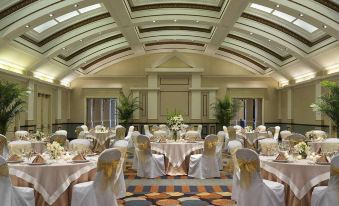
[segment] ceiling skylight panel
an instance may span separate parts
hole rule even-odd
[[[318,28],[306,22],[299,19],[298,19],[292,23],[307,31],[310,33],[311,33],[317,30]]]
[[[101,5],[99,4],[96,4],[82,8],[78,10],[80,13],[85,13],[96,9],[101,7]]]
[[[35,31],[39,33],[40,33],[58,24],[58,22],[53,19],[54,20],[51,20],[40,25],[32,29]]]
[[[76,11],[74,11],[63,15],[56,18],[57,21],[62,22],[74,17],[80,14]]]
[[[292,16],[285,13],[281,12],[277,10],[274,10],[272,14],[289,22],[291,22],[295,20],[296,18]]]
[[[252,3],[250,7],[260,10],[265,12],[270,13],[274,10],[268,7],[264,6],[263,6],[259,4]]]

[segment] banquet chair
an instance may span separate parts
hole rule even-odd
[[[337,138],[327,138],[329,139],[325,139],[322,143],[321,141],[321,152],[329,153],[338,152],[339,150],[339,139]]]
[[[312,193],[311,202],[311,206],[331,206],[338,205],[339,201],[339,155],[336,156],[331,159],[330,176],[330,178],[328,184],[328,186],[321,186],[315,187]]]
[[[121,153],[121,157],[123,158],[123,171],[125,170],[125,166],[126,166],[125,162],[127,159],[127,157],[128,143],[129,145],[128,141],[124,140],[119,140],[115,142],[114,143],[113,148],[115,148],[119,149]]]
[[[154,136],[153,135],[150,131],[149,129],[149,125],[144,125],[144,132],[146,136],[150,138]]]
[[[11,180],[9,174],[9,170],[8,166],[4,157],[0,156],[0,201],[1,201],[0,205],[9,206],[35,206],[34,188],[24,187],[20,187],[12,186]]]
[[[75,139],[71,141],[70,140],[69,146],[71,150],[79,153],[84,153],[85,151],[85,153],[90,151],[91,143],[89,140],[85,139]]]
[[[89,131],[87,125],[81,125],[81,129],[82,128],[84,132],[88,132]]]
[[[23,140],[19,140],[15,141],[12,141],[8,143],[9,154],[11,155],[15,154],[20,155],[25,155],[23,154],[32,152],[32,146],[31,142]]]
[[[225,138],[228,139],[229,139],[229,137],[228,130],[226,126],[223,126],[223,130],[225,133]]]
[[[64,135],[53,134],[50,138],[50,143],[53,143],[54,141],[58,142],[61,146],[65,146],[66,145],[67,137]]]
[[[293,133],[293,134],[287,137],[286,136],[286,140],[288,140],[291,146],[294,145],[298,144],[296,143],[302,142],[306,140],[306,137],[304,135],[296,133]]]
[[[136,142],[135,147],[135,153],[137,156],[138,161],[137,168],[137,176],[142,177],[153,178],[165,175],[164,155],[154,154],[151,153],[151,148],[150,141],[148,137],[143,135],[140,135],[135,138]]]
[[[116,140],[120,140],[125,138],[126,128],[120,125],[117,125],[115,128],[116,133],[115,138]]]
[[[223,131],[219,131],[217,134],[218,139],[218,143],[216,149],[216,155],[218,159],[219,170],[222,170],[223,168],[223,164],[222,153],[224,145],[225,139],[225,132]]]
[[[75,132],[76,138],[80,139],[84,139],[85,137],[84,136],[84,132],[82,127],[81,126],[77,126],[75,130]]]
[[[273,134],[273,139],[277,140],[278,142],[280,130],[280,126],[275,126],[275,128],[274,126],[275,130]]]
[[[127,142],[128,140],[128,148],[130,148],[134,147],[133,142],[131,138],[132,134],[134,131],[134,126],[130,126],[126,137],[124,138]]]
[[[97,166],[97,171],[95,180],[93,181],[76,184],[73,187],[72,192],[72,196],[71,205],[74,206],[118,206],[117,199],[125,196],[126,191],[122,167],[122,163],[121,152],[117,148],[106,149],[106,150],[102,152],[98,159]]]
[[[56,130],[54,134],[57,135],[62,135],[66,136],[67,139],[67,131],[65,130],[57,130],[57,132]]]
[[[3,135],[0,134],[0,155],[4,157],[5,158],[6,158],[10,155],[9,154],[7,143],[8,143],[7,138]]]
[[[281,135],[282,140],[286,140],[288,136],[292,135],[292,133],[291,132],[287,130],[284,130],[280,132],[280,137]]]
[[[255,130],[258,132],[265,132],[266,130],[266,126],[262,125],[259,125]]]
[[[285,206],[285,200],[284,185],[277,182],[270,181],[262,179],[260,173],[260,162],[258,154],[254,151],[249,149],[239,149],[236,153],[236,157],[239,171],[237,171],[239,179],[239,185],[234,187],[238,187],[237,196],[233,197],[237,201],[237,205],[240,206],[258,205],[263,206]]]
[[[199,124],[197,130],[199,137],[199,139],[202,139],[202,126],[203,125]]]
[[[135,151],[136,145],[136,138],[140,135],[141,135],[138,131],[134,131],[136,132],[133,132],[132,137],[131,136],[134,146],[134,153],[132,163],[132,168],[133,170],[137,170],[138,166],[138,160],[137,155]]]
[[[236,125],[232,127],[236,130],[236,133],[240,133],[243,128],[239,125]]]
[[[188,176],[197,178],[202,179],[216,177],[220,177],[220,174],[218,161],[216,157],[216,148],[218,144],[218,137],[215,135],[208,135],[205,139],[203,153],[201,154],[194,154],[190,156],[190,158]]]
[[[96,131],[100,130],[99,131],[103,129],[104,128],[106,128],[102,125],[97,125],[96,124],[95,129]]]
[[[267,127],[267,131],[270,138],[274,138],[273,137],[275,133],[275,128],[273,127],[269,127],[268,129]]]
[[[29,135],[28,131],[18,130],[20,131],[16,131],[15,134],[15,139],[13,140],[25,140]]]

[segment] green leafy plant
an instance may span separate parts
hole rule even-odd
[[[137,109],[141,109],[139,105],[139,101],[137,97],[133,97],[132,92],[131,92],[127,95],[126,95],[122,92],[120,93],[119,102],[117,107],[120,123],[120,124],[126,126],[131,123],[133,115],[133,112],[137,110]]]
[[[215,103],[211,106],[214,110],[214,115],[220,125],[221,123],[221,126],[229,126],[230,124],[231,119],[233,118],[239,109],[240,108],[240,104],[239,100],[233,99],[229,96],[225,95],[224,98],[220,99],[217,99]]]
[[[337,133],[337,138],[339,138],[339,127],[338,129],[339,123],[339,86],[336,82],[330,81],[322,81],[321,84],[322,87],[328,89],[327,93],[319,97],[319,100],[315,103],[311,105],[313,111],[318,111],[328,116],[332,121],[336,127]]]
[[[25,103],[24,97],[26,96],[26,91],[18,86],[17,84],[13,83],[5,82],[1,82],[0,80],[0,134],[6,135],[7,130],[10,124],[13,120],[17,114],[24,111],[24,107]]]

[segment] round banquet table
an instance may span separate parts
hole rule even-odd
[[[31,141],[32,151],[37,153],[41,153],[41,154],[45,151],[47,146],[47,142],[43,141]]]
[[[106,142],[109,141],[110,137],[110,136],[112,133],[108,131],[104,131],[106,132],[95,132],[94,131],[93,136],[96,141],[96,142],[95,146],[94,151],[99,153],[105,150],[109,145],[110,144]]]
[[[8,163],[12,184],[15,186],[22,186],[34,188],[35,192],[36,205],[39,206],[51,205],[56,206],[68,206],[71,202],[71,189],[73,185],[82,182],[91,181],[95,179],[97,157],[91,157],[89,162],[81,163],[73,163],[69,161],[61,160],[50,162],[50,161],[45,165],[29,165],[25,163],[14,164]]]
[[[166,174],[169,175],[173,176],[180,175],[187,175],[188,171],[189,158],[190,154],[201,152],[204,146],[204,142],[202,141],[192,142],[194,143],[182,142],[178,141],[176,142],[158,143],[152,142],[151,145],[151,149],[154,151],[165,155],[165,162]]]
[[[285,195],[286,205],[291,206],[307,206],[311,205],[311,199],[312,191],[315,186],[322,185],[326,185],[330,177],[330,165],[318,165],[311,162],[311,160],[295,160],[290,163],[286,163],[274,162],[275,157],[269,156],[260,156],[262,178],[283,183],[285,187]]]
[[[246,138],[249,143],[253,145],[256,139],[257,141],[258,137],[263,137],[267,138],[268,137],[268,133],[266,132],[247,132],[243,134],[240,133],[236,135],[238,135],[243,137]]]

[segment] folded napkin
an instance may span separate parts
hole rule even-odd
[[[7,160],[8,161],[20,161],[23,159],[21,157],[16,154],[14,154],[10,156]]]
[[[34,158],[34,160],[32,162],[32,163],[37,164],[42,164],[46,162],[44,158],[39,154]]]
[[[318,163],[329,163],[328,159],[327,159],[326,155],[322,155],[315,161]]]
[[[79,153],[79,154],[73,157],[72,160],[86,160],[85,156],[81,153]]]
[[[275,160],[283,161],[287,160],[287,159],[284,154],[280,153],[279,153]]]

